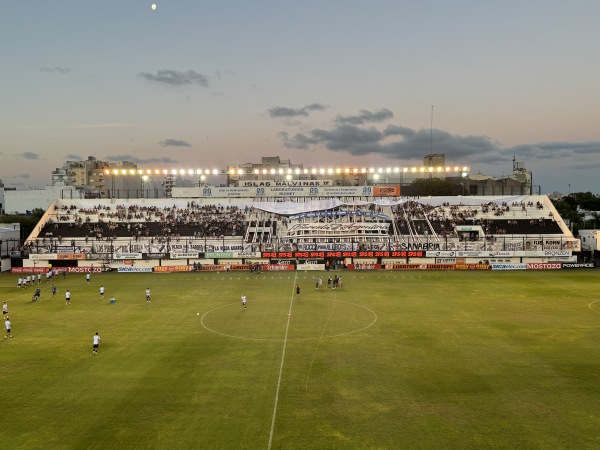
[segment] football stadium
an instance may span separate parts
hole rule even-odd
[[[24,244],[22,261],[0,280],[12,329],[0,343],[5,420],[0,439],[9,448],[389,448],[597,448],[600,444],[597,429],[600,413],[598,374],[600,306],[598,275],[593,263],[579,262],[580,240],[575,238],[546,195],[401,196],[401,185],[342,185],[321,181],[270,182],[259,180],[222,186],[173,187],[168,198],[120,196],[54,199]]]

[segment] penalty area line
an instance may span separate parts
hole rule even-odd
[[[286,348],[288,339],[288,334],[294,297],[294,288],[292,288],[292,293],[289,308],[285,334],[283,347],[278,379],[276,390],[273,413],[271,426],[270,430],[268,446],[268,450],[271,450],[274,431],[277,412],[278,403],[278,399],[281,383],[282,373],[284,364]],[[295,274],[293,286],[297,285],[296,284],[297,276]]]

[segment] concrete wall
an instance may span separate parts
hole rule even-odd
[[[7,191],[4,193],[5,203],[5,210],[6,214],[23,214],[36,208],[46,211],[55,199],[67,198],[81,199],[85,193],[70,186],[46,186],[46,189],[41,189],[22,191]]]

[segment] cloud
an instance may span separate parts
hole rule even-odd
[[[162,147],[170,147],[168,146],[177,147],[191,147],[191,145],[187,141],[174,139],[165,139],[165,140],[158,143]]]
[[[35,160],[39,159],[39,155],[37,153],[31,152],[23,152],[23,153],[13,155],[16,156],[18,158],[23,158],[29,160]]]
[[[144,80],[160,84],[176,87],[185,87],[195,85],[202,87],[209,87],[209,77],[192,70],[186,72],[182,72],[173,70],[159,70],[154,74],[142,72],[138,73],[138,77]]]
[[[8,179],[28,179],[30,178],[30,174],[28,173],[23,173],[21,174],[9,176],[3,176],[3,178]]]
[[[380,111],[373,112],[366,110],[361,110],[358,115],[350,116],[346,116],[338,115],[335,120],[338,124],[346,124],[359,125],[367,123],[379,123],[388,120],[392,119],[394,117],[393,112],[386,108],[379,110]]]
[[[133,155],[125,154],[127,155],[121,155],[107,156],[106,159],[108,161],[124,161],[135,162],[139,164],[161,163],[168,164],[173,163],[177,163],[178,161],[172,159],[167,157],[151,158],[139,158]]]
[[[118,128],[135,126],[135,124],[129,123],[92,123],[90,124],[83,124],[75,125],[74,128],[79,129],[85,129],[106,128]]]
[[[588,157],[591,164],[596,165],[600,154],[600,142],[547,142],[506,147],[484,135],[456,135],[440,129],[415,129],[391,124],[381,128],[373,126],[359,126],[350,122],[373,120],[376,117],[391,118],[391,111],[380,114],[365,114],[363,110],[358,116],[338,116],[330,129],[313,129],[304,133],[290,134],[282,131],[278,135],[285,148],[292,149],[307,150],[317,145],[331,151],[350,154],[354,156],[381,155],[394,160],[420,160],[429,153],[446,154],[446,161],[457,161],[472,164],[496,164],[510,162],[515,154],[521,160],[563,160],[566,164],[574,161],[583,168],[590,168],[590,164],[581,164]]]
[[[62,67],[57,66],[53,67],[40,67],[40,71],[43,72],[47,73],[51,73],[68,74],[72,70],[68,67]]]
[[[75,154],[67,154],[66,156],[67,160],[72,161],[81,161],[85,159],[80,156]]]
[[[303,117],[307,117],[311,111],[321,111],[327,108],[325,105],[314,103],[305,106],[301,108],[292,108],[279,106],[271,108],[268,111],[270,117],[275,118],[285,118],[302,116]]]

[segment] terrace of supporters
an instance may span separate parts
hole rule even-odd
[[[349,242],[364,248],[380,248],[384,245],[406,242],[433,242],[495,240],[499,238],[519,239],[525,236],[536,237],[572,237],[546,196],[523,196],[516,198],[462,198],[459,202],[442,198],[406,199],[402,201],[338,202],[332,206],[305,208],[305,213],[270,207],[248,199],[224,205],[214,200],[204,204],[197,200],[170,199],[149,201],[131,201],[119,204],[94,200],[57,200],[48,210],[26,243],[26,253],[51,253],[56,247],[72,247],[77,252],[94,253],[102,243],[127,251],[156,246],[163,248],[176,243],[188,246],[211,243],[216,252],[220,244],[234,243],[245,250],[272,250],[303,242]],[[289,230],[299,224],[308,224],[306,233],[302,236],[290,234]],[[339,224],[322,233],[316,224]],[[374,223],[384,232],[373,233],[366,231]],[[337,228],[343,228],[344,224],[348,226],[349,234],[340,234]],[[477,228],[480,232],[466,231],[470,227]]]

